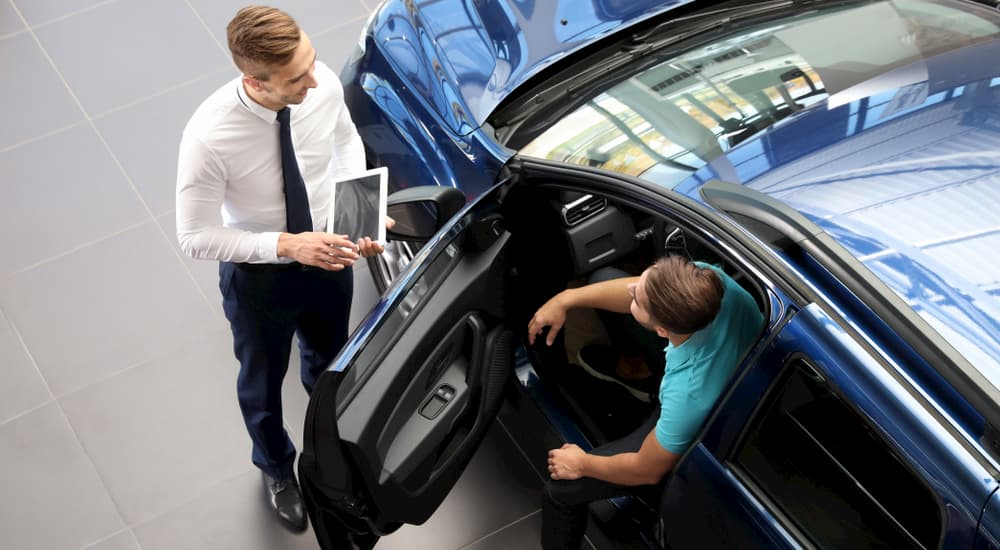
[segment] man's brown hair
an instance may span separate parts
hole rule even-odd
[[[298,47],[301,35],[300,28],[292,17],[279,9],[263,6],[247,6],[238,11],[227,27],[227,36],[228,46],[236,65],[244,74],[265,81],[269,78],[273,69],[285,65],[291,61]]]
[[[713,269],[700,267],[680,256],[668,256],[658,260],[649,268],[646,280],[645,290],[649,304],[649,312],[657,321],[670,331],[680,334],[691,334],[703,328],[713,321],[719,310],[724,290],[721,279]]]

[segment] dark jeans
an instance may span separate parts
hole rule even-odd
[[[586,530],[589,512],[588,503],[593,501],[632,494],[641,489],[647,489],[651,486],[640,486],[636,487],[619,485],[591,478],[584,478],[576,480],[547,480],[543,489],[542,518],[542,547],[546,550],[579,550]],[[647,421],[628,436],[593,449],[590,454],[608,456],[625,452],[635,452],[639,450],[645,438],[655,426],[659,413],[657,409]]]
[[[283,426],[281,388],[288,366],[293,334],[298,334],[301,362],[301,380],[308,393],[318,377],[330,364],[346,341],[353,286],[353,276],[350,268],[335,273],[294,264],[266,264],[256,265],[221,262],[219,270],[223,307],[234,337],[234,352],[240,364],[237,388],[239,402],[245,423],[253,443],[252,461],[270,477],[281,478],[291,473],[295,456],[295,449]]]

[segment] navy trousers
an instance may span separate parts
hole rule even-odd
[[[271,477],[280,478],[291,474],[294,465],[295,449],[283,426],[281,388],[288,367],[293,333],[298,335],[301,360],[301,380],[307,392],[336,356],[346,341],[353,288],[353,276],[350,268],[335,272],[294,264],[239,264],[220,262],[220,288],[223,298],[223,307],[234,337],[234,352],[240,364],[237,388],[239,404],[253,445],[252,462]]]

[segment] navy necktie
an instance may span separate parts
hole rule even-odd
[[[277,119],[279,123],[280,143],[286,210],[287,233],[298,233],[312,231],[313,227],[306,188],[295,157],[291,136],[290,121],[290,111],[287,106],[277,112]]]

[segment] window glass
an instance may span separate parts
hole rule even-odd
[[[823,548],[936,548],[942,529],[941,512],[934,495],[922,481],[908,469],[878,433],[836,395],[811,367],[800,360],[790,366],[757,415],[734,457],[735,465],[751,479],[759,490],[813,543]]]
[[[644,38],[652,50],[624,63],[626,69],[602,70],[600,60],[590,60],[566,84],[568,89],[580,89],[598,81],[597,92],[563,100],[576,106],[537,135],[513,139],[521,154],[608,169],[672,186],[729,149],[783,119],[822,102],[832,107],[912,83],[901,79],[927,80],[926,70],[892,71],[919,62],[932,56],[998,36],[998,25],[959,3],[944,1],[897,0],[819,7],[804,11],[790,8],[777,15],[718,26],[679,46],[656,48],[656,41],[668,42],[677,27]]]

